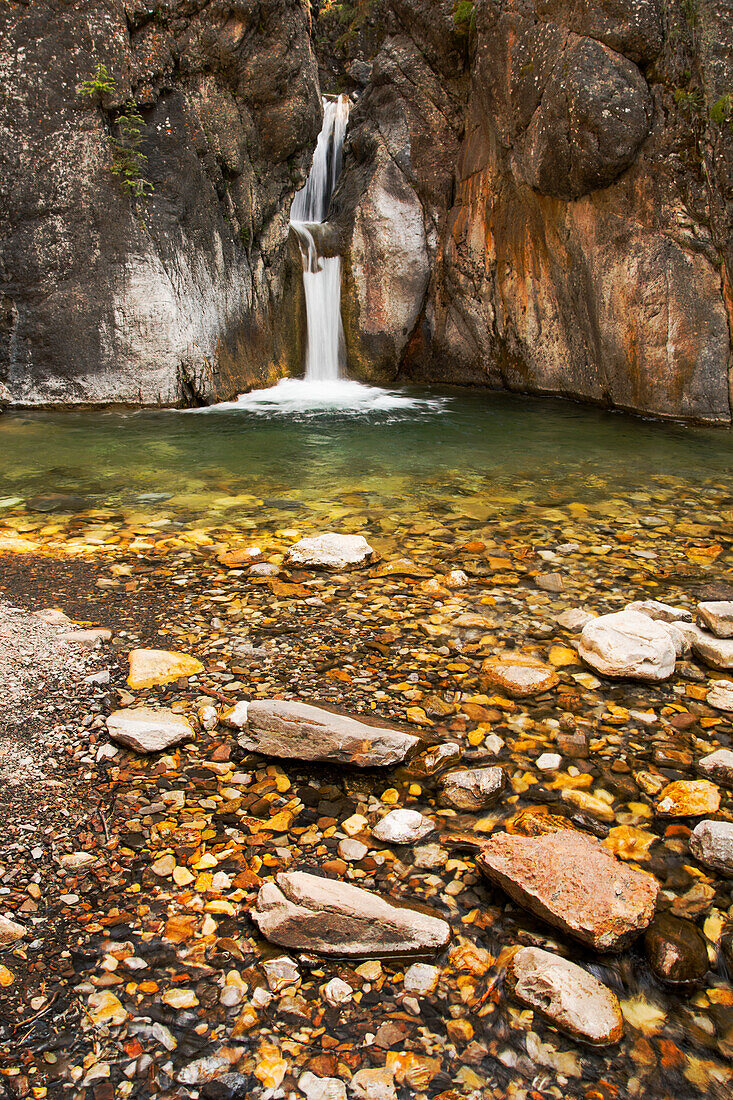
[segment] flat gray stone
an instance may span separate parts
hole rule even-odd
[[[286,557],[286,565],[301,568],[322,569],[332,571],[345,571],[359,568],[367,564],[374,554],[373,549],[363,536],[329,532],[313,537],[305,538],[291,546]]]
[[[670,678],[674,671],[676,656],[675,645],[664,625],[639,612],[627,610],[620,612],[601,616],[587,623],[581,634],[578,651],[582,659],[599,674],[613,678],[630,678],[653,682],[663,681]]]
[[[195,732],[186,718],[168,709],[162,708],[138,707],[115,711],[107,719],[107,726],[110,737],[115,741],[141,753],[149,753],[161,751],[181,742],[195,737]]]
[[[628,604],[625,610],[643,614],[656,621],[672,623],[683,621],[693,623],[693,616],[691,612],[685,609],[654,600],[646,600],[644,601],[636,601]]]
[[[733,712],[733,680],[722,679],[715,682],[708,692],[707,697],[707,703],[717,709],[727,712]]]
[[[419,742],[419,738],[396,729],[373,726],[357,719],[332,713],[317,707],[297,701],[273,700],[256,700],[249,703],[246,726],[237,741],[247,750],[281,758],[351,764],[358,767],[388,766],[402,761]]]
[[[689,626],[687,629],[694,654],[711,667],[720,670],[733,669],[733,639],[725,639],[703,630],[696,626]]]
[[[701,863],[727,877],[733,877],[733,823],[708,819],[700,822],[692,832],[689,842],[689,850]]]
[[[733,638],[733,601],[705,601],[697,604],[697,610],[698,616],[704,627],[708,628],[717,637],[726,639]]]
[[[611,990],[583,968],[553,953],[534,947],[521,947],[513,957],[509,965],[508,980],[511,991],[520,1002],[532,1008],[562,1031],[596,1045],[604,1045],[616,1042],[623,1036],[623,1018],[617,997]]]
[[[402,808],[393,810],[378,822],[372,830],[372,835],[378,840],[386,843],[407,844],[419,841],[434,831],[435,825],[431,820],[415,810]]]
[[[698,760],[697,770],[705,777],[726,787],[733,787],[733,751],[726,749],[719,749]]]
[[[506,777],[503,768],[494,767],[459,770],[449,773],[441,780],[442,792],[442,800],[457,810],[473,812],[486,808],[496,801],[505,785]]]
[[[382,954],[397,954],[437,950],[446,946],[451,936],[450,926],[442,919],[402,905],[396,905],[383,896],[340,881],[301,872],[285,872],[277,875],[275,881],[263,884],[251,915],[266,938],[282,947],[319,954],[358,957]]]

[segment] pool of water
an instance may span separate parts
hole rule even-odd
[[[10,412],[0,417],[0,510],[62,513],[108,508],[142,519],[146,514],[205,525],[222,521],[260,525],[265,508],[272,523],[295,520],[308,527],[326,509],[355,494],[372,516],[379,512],[431,514],[457,504],[480,509],[481,517],[522,507],[548,507],[570,501],[595,502],[614,497],[640,509],[633,496],[658,487],[725,490],[733,463],[733,432],[643,420],[553,399],[532,399],[475,391],[440,390],[388,392],[365,387],[350,404],[347,393],[334,402],[316,394],[310,402],[295,390],[275,400],[256,395],[200,412]]]

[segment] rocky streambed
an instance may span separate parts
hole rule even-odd
[[[731,664],[730,504],[724,484],[693,493],[657,487],[623,514],[570,501],[539,511],[479,517],[465,501],[439,516],[374,514],[346,494],[336,524],[276,526],[263,511],[259,523],[178,526],[75,512],[8,514],[0,531],[3,651],[2,795],[6,824],[0,844],[2,1086],[9,1096],[141,1097],[485,1098],[723,1097],[729,1095],[733,1034]]]

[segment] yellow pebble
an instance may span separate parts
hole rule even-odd
[[[396,804],[399,800],[399,792],[394,788],[389,788],[382,793],[380,799],[383,803],[390,804]]]

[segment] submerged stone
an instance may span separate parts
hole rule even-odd
[[[435,830],[435,825],[431,820],[415,810],[399,808],[389,812],[372,830],[372,834],[376,839],[386,843],[406,844],[419,841]]]
[[[689,982],[701,980],[709,968],[709,963],[705,938],[692,921],[681,919],[669,913],[661,913],[656,915],[646,932],[644,940],[651,968],[658,977],[666,981],[675,982]]]
[[[643,614],[653,620],[670,623],[683,622],[692,623],[693,619],[692,613],[685,609],[654,600],[636,601],[628,604],[625,610]]]
[[[533,947],[523,947],[518,950],[511,960],[507,976],[510,988],[517,999],[534,1010],[562,1031],[596,1045],[604,1045],[616,1042],[623,1036],[623,1020],[618,999],[610,989],[581,967],[548,951]]]
[[[601,616],[586,624],[582,632],[579,645],[579,653],[582,659],[599,674],[614,678],[631,678],[654,682],[666,680],[673,674],[676,656],[675,646],[668,632],[663,625],[638,612],[628,610]]]
[[[314,537],[304,538],[290,547],[286,559],[286,565],[302,568],[322,569],[332,571],[343,571],[356,569],[368,563],[374,554],[373,549],[363,536],[329,532]]]
[[[357,719],[337,714],[297,701],[273,700],[254,700],[248,704],[247,725],[238,740],[241,747],[267,755],[307,761],[325,761],[350,764],[359,767],[388,766],[402,761],[419,742],[418,738],[394,728],[373,726]]]
[[[462,770],[451,772],[442,779],[442,800],[455,809],[470,812],[481,810],[491,805],[499,796],[505,784],[506,777],[502,767],[489,767]]]
[[[727,877],[733,877],[733,822],[709,820],[704,820],[699,823],[692,832],[689,842],[690,851],[701,863]]]
[[[265,938],[283,947],[329,955],[364,956],[438,950],[450,940],[450,926],[443,920],[406,906],[399,906],[382,896],[346,883],[302,872],[278,873],[274,882],[264,883],[251,914]]]
[[[700,773],[712,780],[726,787],[733,787],[733,751],[726,749],[719,749],[698,760],[697,768]]]
[[[506,653],[490,657],[483,662],[480,678],[483,686],[489,685],[500,688],[512,697],[524,697],[540,694],[557,685],[559,678],[554,669],[537,658],[521,654]]]
[[[707,780],[679,780],[667,784],[661,792],[656,807],[656,812],[661,815],[674,817],[695,816],[716,812],[720,805],[720,793],[717,787]]]
[[[483,844],[477,855],[477,864],[490,879],[499,885],[518,903],[580,941],[598,950],[618,951],[641,933],[649,924],[654,914],[659,887],[652,876],[621,863],[598,841],[578,831],[561,830],[542,835],[527,837],[505,833],[494,834]]]
[[[180,652],[151,649],[136,649],[129,653],[129,674],[127,680],[128,686],[136,690],[172,683],[180,678],[193,676],[203,671],[204,667],[198,660]]]
[[[107,719],[107,727],[111,738],[115,741],[142,753],[147,753],[161,751],[181,742],[195,737],[195,732],[185,717],[165,708],[138,707],[115,711]]]

